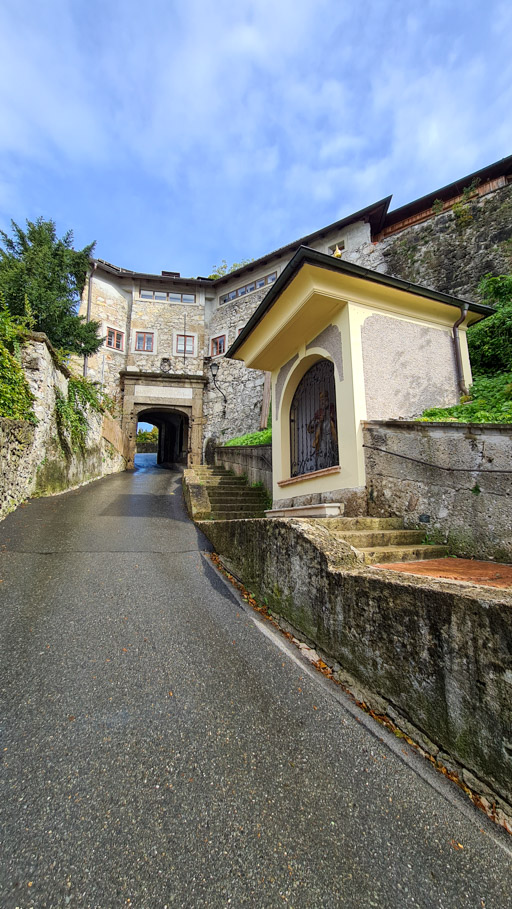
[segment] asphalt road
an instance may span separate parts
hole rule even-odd
[[[302,662],[299,653],[242,605],[203,553],[210,546],[185,516],[177,473],[148,468],[112,477],[57,497],[32,501],[1,522],[0,634],[2,653],[1,909],[59,909],[65,907],[160,909],[167,907],[399,907],[505,909],[512,905],[511,842],[424,761],[350,705],[338,688]]]

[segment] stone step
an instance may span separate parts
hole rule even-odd
[[[363,555],[364,559],[367,564],[374,564],[395,562],[414,561],[441,558],[448,554],[448,547],[440,545],[428,545],[407,546],[386,546],[366,548],[359,550]]]
[[[265,518],[265,514],[264,511],[258,511],[254,510],[248,511],[235,511],[217,510],[211,512],[211,519],[216,520],[246,520],[256,518]]]
[[[228,499],[228,498],[236,501],[242,498],[257,501],[266,501],[266,497],[258,490],[253,491],[249,488],[243,488],[231,487],[228,489],[213,487],[208,490],[209,497],[212,502],[217,501],[223,501]]]
[[[262,512],[266,509],[263,502],[236,502],[230,503],[222,501],[223,502],[211,503],[212,512],[224,511],[229,512],[235,511],[240,512],[251,512],[255,511]]]
[[[333,530],[347,531],[370,530],[396,530],[403,529],[404,525],[403,519],[399,517],[369,517],[362,516],[358,517],[337,517],[319,518],[311,519],[324,525]]]
[[[358,530],[352,531],[334,530],[333,535],[358,549],[365,549],[377,547],[400,546],[410,546],[416,544],[422,544],[425,536],[424,531],[399,529],[397,530],[380,529],[376,530]]]
[[[223,487],[236,486],[247,486],[247,483],[245,479],[241,477],[234,477],[228,475],[220,477],[208,477],[203,480],[203,477],[198,477],[199,481],[203,483],[207,488],[219,486]]]

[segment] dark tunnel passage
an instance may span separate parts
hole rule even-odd
[[[157,464],[176,463],[187,463],[187,458],[189,447],[189,421],[186,414],[171,409],[167,410],[160,408],[149,408],[138,413],[138,421],[152,424],[158,428]]]

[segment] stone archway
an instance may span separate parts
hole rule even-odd
[[[159,432],[157,458],[157,464],[179,463],[187,465],[189,449],[189,438],[190,434],[189,415],[180,411],[169,408],[143,408],[137,410],[137,422],[141,421],[151,423],[157,427]]]
[[[159,440],[158,463],[181,463],[188,467],[201,463],[202,453],[203,405],[203,389],[206,379],[202,376],[191,376],[168,374],[138,373],[125,371],[121,373],[123,392],[123,428],[127,441],[128,468],[133,468],[136,445],[137,422],[141,418],[159,427]]]

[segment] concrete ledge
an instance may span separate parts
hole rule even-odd
[[[346,543],[343,549],[329,532],[328,523],[290,519],[205,522],[199,525],[218,553],[228,560],[247,588],[317,647],[368,691],[373,692],[375,703],[386,702],[386,713],[408,734],[412,734],[435,757],[484,794],[486,790],[504,815],[512,818],[512,591],[373,570],[359,565],[356,554]]]
[[[270,518],[303,517],[338,517],[343,515],[345,507],[343,503],[322,503],[305,506],[293,506],[293,507],[273,509],[265,511],[265,517]]]

